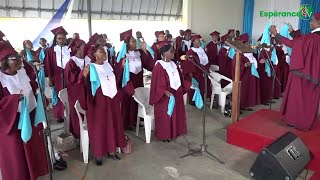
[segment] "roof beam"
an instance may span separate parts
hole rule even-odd
[[[122,16],[123,8],[124,0],[121,0],[121,9],[120,13],[121,11],[120,20],[122,20]]]
[[[148,0],[148,5],[147,14],[149,14],[150,4],[151,4],[150,1],[152,0]],[[148,16],[147,15],[146,20],[148,20]]]
[[[155,20],[157,12],[158,6],[158,2],[160,1],[157,0],[155,11],[154,16],[154,20]]]
[[[112,0],[111,11],[110,15],[111,13],[111,19],[113,19],[114,6],[115,0]]]
[[[127,12],[122,13],[118,12],[102,11],[103,14],[123,15],[125,15],[132,16],[130,15],[137,16],[141,15],[150,16],[162,16],[162,14],[156,14],[156,15],[152,13],[153,14],[147,13],[125,13]],[[23,9],[16,7],[8,7],[8,8],[0,6],[0,10],[8,10],[8,11],[12,10],[27,11],[36,11],[39,9],[37,8],[30,8],[28,7]],[[175,17],[177,18],[181,17],[181,15],[169,14],[163,14],[163,16]],[[57,11],[54,9],[41,9],[41,11],[46,12],[50,12],[54,13]],[[92,11],[92,14],[97,15],[98,15],[102,12],[98,11]],[[87,13],[87,11],[83,11],[82,13]]]
[[[38,0],[38,17],[41,18],[41,0]]]
[[[132,12],[134,0],[131,0],[130,14],[132,14]],[[130,21],[132,19],[131,15],[130,17]]]
[[[177,15],[176,13],[177,16],[181,14],[182,9],[183,5],[183,0],[180,0],[179,3],[177,11]],[[179,17],[176,17],[176,21],[178,18]]]
[[[172,14],[173,2],[175,0],[171,0],[171,5],[169,14]],[[170,20],[170,17],[167,19]]]
[[[101,0],[101,6],[100,15],[100,19],[102,19],[103,12],[103,8],[104,2],[103,4],[104,0]]]
[[[167,0],[165,0],[163,9],[162,14],[161,21],[163,21],[163,15],[165,11]]]
[[[140,14],[142,5],[142,1],[144,0],[140,0],[140,5],[138,15],[139,13],[138,18],[139,21],[140,19]]]

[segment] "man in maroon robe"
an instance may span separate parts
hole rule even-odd
[[[52,32],[55,35],[54,39],[55,38],[52,45],[47,51],[44,62],[45,66],[45,72],[49,79],[49,86],[55,88],[56,94],[58,94],[61,90],[65,88],[65,84],[63,76],[65,67],[70,58],[70,50],[68,46],[66,44],[66,35],[68,34],[63,27],[60,26],[60,27],[53,29]],[[61,123],[64,119],[64,106],[62,102],[58,98],[58,102],[57,104],[53,106],[53,114],[56,119],[57,117],[57,122]]]
[[[240,105],[241,110],[245,110],[252,111],[251,107],[255,106],[259,104],[260,104],[260,88],[259,77],[255,76],[252,72],[251,68],[257,68],[257,61],[253,54],[254,53],[246,53],[242,54],[241,52],[240,57],[240,74],[241,88],[240,93],[241,91],[240,98],[241,98]],[[238,41],[239,41],[243,43],[247,43],[249,39],[249,36],[245,34],[238,36]],[[236,59],[235,55],[232,62],[232,79],[235,80]]]
[[[1,64],[0,79],[0,160],[0,164],[1,176],[3,180],[20,180],[24,179],[29,180],[35,180],[39,177],[48,174],[48,167],[47,163],[43,133],[43,127],[41,123],[34,127],[34,119],[36,104],[31,105],[32,99],[32,96],[35,102],[34,94],[37,90],[30,84],[35,84],[35,80],[29,78],[25,69],[21,67],[21,63],[17,53],[12,47],[8,41],[4,41],[0,40],[0,60]],[[21,132],[18,128],[18,124],[20,115],[18,111],[19,106],[19,102],[23,97],[22,93],[29,98],[28,105],[30,112],[30,116],[32,132],[31,138],[24,143],[21,137]],[[20,88],[24,90],[19,93],[16,90]],[[10,86],[10,84],[14,84],[14,86]]]
[[[210,34],[212,37],[212,41],[209,42],[206,47],[206,51],[209,59],[210,65],[218,65],[218,54],[220,50],[221,46],[221,43],[217,40],[219,39],[219,35],[220,33],[216,31],[215,31]]]
[[[186,113],[183,98],[183,94],[187,92],[192,84],[184,80],[179,68],[175,64],[172,60],[174,57],[174,51],[170,44],[164,44],[160,49],[160,51],[163,56],[163,60],[158,60],[152,71],[152,76],[150,92],[150,96],[149,103],[154,106],[155,124],[155,135],[159,140],[163,140],[163,142],[170,142],[171,139],[175,139],[179,136],[187,133]],[[174,98],[175,102],[172,114],[168,116],[168,107],[169,101],[171,94]]]
[[[311,32],[296,39],[290,40],[278,34],[275,26],[271,26],[270,31],[276,38],[279,41],[287,46],[292,48],[292,54],[290,64],[290,70],[286,89],[281,108],[281,113],[284,117],[284,120],[286,124],[301,130],[310,130],[313,126],[318,117],[320,94],[320,86],[319,88],[320,81],[319,76],[320,78],[320,48],[319,44],[320,40],[320,13],[316,13],[310,22]]]

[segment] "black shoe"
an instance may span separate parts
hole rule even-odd
[[[278,97],[273,98],[277,100],[281,98]]]
[[[57,123],[63,123],[64,121],[64,119],[62,118],[58,118],[57,121]]]
[[[269,106],[269,103],[265,103],[262,105]]]
[[[54,171],[55,170],[61,171],[66,169],[67,167],[67,163],[68,162],[64,161],[61,157],[60,160],[56,160],[56,161],[53,166],[54,167]]]
[[[119,158],[116,154],[110,155],[109,153],[108,158],[115,160],[121,160],[120,157]]]
[[[101,166],[102,164],[102,158],[95,158],[96,164],[97,166]]]

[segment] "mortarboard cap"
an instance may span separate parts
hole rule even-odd
[[[191,41],[195,41],[194,40],[202,38],[201,35],[194,35],[191,37]]]
[[[7,55],[15,54],[17,53],[12,46],[9,41],[0,41],[0,61],[4,60],[4,57],[9,56]]]
[[[235,29],[228,29],[228,34],[230,34],[230,33],[235,31]]]
[[[61,26],[59,27],[58,27],[54,29],[51,30],[51,32],[55,35],[59,34],[59,33],[67,35],[68,34],[65,29]]]
[[[214,36],[219,36],[220,33],[216,31],[213,32],[209,35]]]
[[[131,29],[129,30],[128,30],[124,32],[123,31],[120,35],[120,41],[123,41],[127,39],[127,38],[132,36],[132,29]]]
[[[156,31],[155,34],[156,38],[157,37],[162,34],[165,35],[164,31]]]

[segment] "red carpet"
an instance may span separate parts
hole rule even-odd
[[[319,120],[312,131],[306,132],[299,131],[292,128],[288,127],[281,121],[281,117],[279,112],[270,110],[263,109],[256,112],[234,124],[228,127],[227,136],[227,142],[230,144],[235,145],[254,152],[258,153],[265,147],[270,144],[286,132],[289,131],[300,137],[300,138],[306,145],[312,153],[313,157],[309,164],[308,163],[307,169],[317,172],[320,172],[320,125]]]

